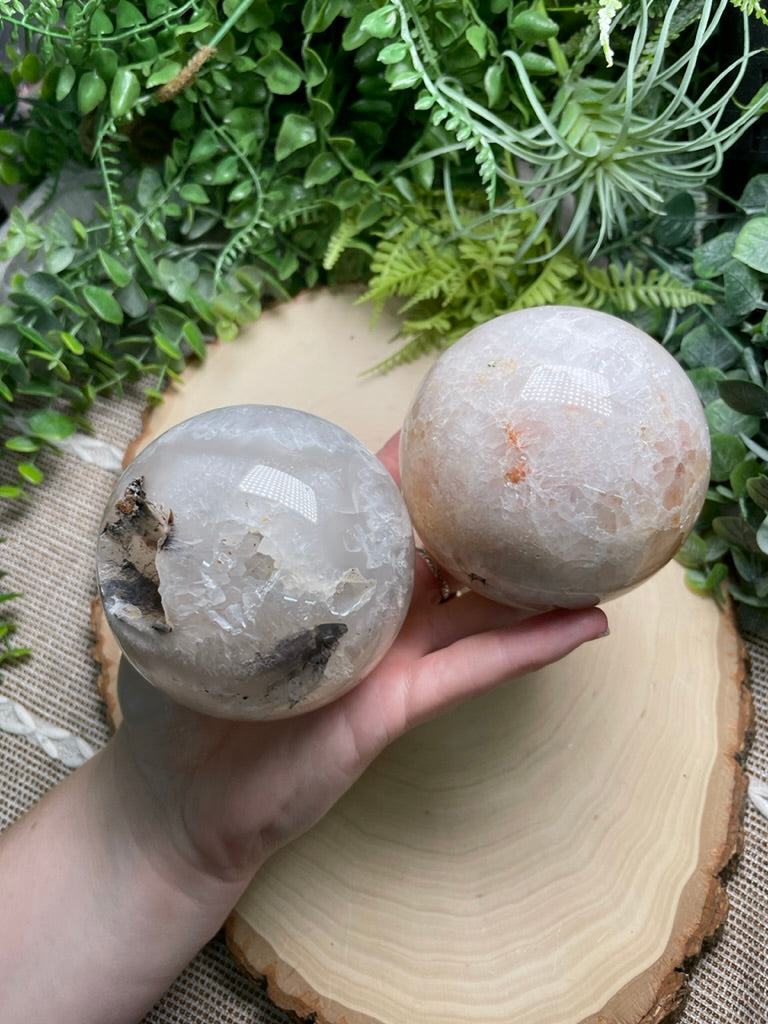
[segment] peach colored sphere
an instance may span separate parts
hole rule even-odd
[[[532,609],[592,605],[638,585],[673,557],[694,525],[708,489],[710,461],[709,430],[695,389],[674,357],[644,332],[616,317],[585,308],[551,306],[508,313],[475,328],[442,354],[420,387],[406,417],[401,436],[402,490],[417,534],[436,561],[460,581],[491,599]]]

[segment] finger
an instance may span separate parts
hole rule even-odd
[[[401,685],[405,686],[402,703],[404,720],[400,724],[403,731],[449,709],[464,700],[484,693],[503,682],[539,669],[560,659],[587,641],[607,635],[607,618],[599,607],[580,610],[559,610],[534,616],[505,629],[493,629],[459,639],[450,645],[425,656],[417,663]]]
[[[378,457],[385,466],[399,487],[400,485],[399,460],[399,451],[400,433],[398,430],[386,443],[378,453]]]
[[[412,658],[419,658],[446,647],[473,634],[511,627],[532,616],[532,612],[491,601],[475,593],[468,593],[448,601],[441,602],[438,588],[433,583],[429,588],[428,595],[420,607],[413,608],[403,628],[397,643],[407,647],[408,655]]]

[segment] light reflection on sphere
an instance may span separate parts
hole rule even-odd
[[[401,438],[401,487],[417,534],[436,560],[460,581],[496,601],[533,609],[592,605],[637,585],[673,557],[694,525],[708,488],[710,460],[709,434],[702,406],[691,382],[674,357],[648,335],[614,316],[583,308],[551,306],[506,313],[474,329],[441,355],[421,386],[406,417]]]
[[[413,580],[413,543],[410,523],[400,492],[379,460],[350,434],[330,422],[304,412],[277,406],[239,405],[206,412],[176,425],[146,447],[123,473],[107,504],[98,545],[98,583],[107,619],[126,657],[148,680],[181,703],[220,717],[265,719],[308,711],[338,697],[373,668],[393,642],[407,611]]]

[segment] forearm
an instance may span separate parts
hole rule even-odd
[[[0,1021],[23,1021],[27,1024],[134,1024],[152,1006],[202,945],[216,933],[248,879],[215,880],[176,860],[167,848],[146,849],[141,842],[141,823],[134,818],[138,808],[124,808],[117,802],[126,797],[115,784],[114,747],[110,745],[53,791],[23,819],[0,837],[0,905],[3,914],[0,935]]]

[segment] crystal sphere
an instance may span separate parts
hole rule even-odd
[[[348,432],[318,416],[279,406],[239,405],[203,413],[174,426],[147,446],[124,471],[107,504],[97,547],[97,579],[106,617],[126,657],[144,677],[180,702],[214,716],[244,719],[267,719],[307,711],[338,697],[371,670],[392,644],[406,613],[412,588],[414,551],[410,521],[399,490],[381,462]]]
[[[416,532],[438,563],[466,585],[494,600],[531,609],[588,606],[627,590],[652,574],[675,554],[694,525],[709,486],[710,433],[695,389],[674,357],[648,335],[616,317],[588,309],[552,306],[507,313],[475,328],[442,354],[421,385],[407,414],[401,436],[401,486]]]

